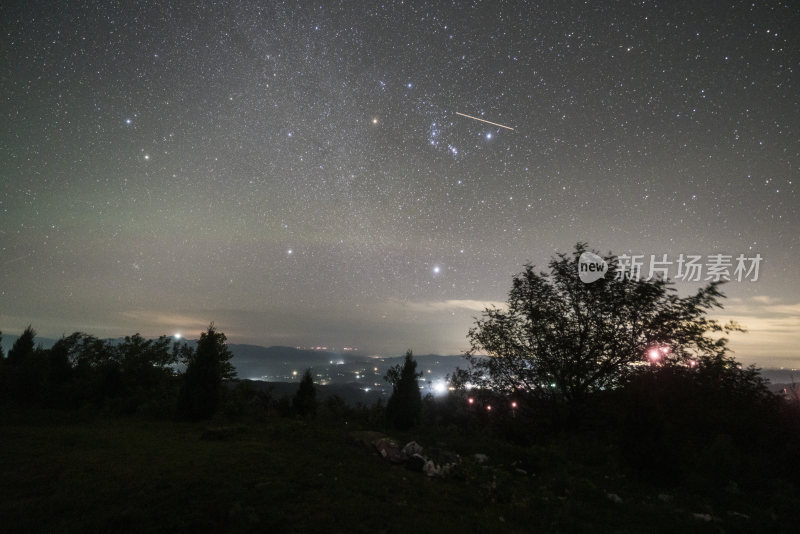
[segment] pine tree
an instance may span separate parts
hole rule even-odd
[[[21,336],[17,339],[8,354],[8,363],[15,366],[19,366],[33,355],[34,351],[34,340],[36,333],[32,326],[28,325]]]
[[[317,402],[316,399],[316,389],[314,385],[311,370],[307,369],[304,373],[300,382],[298,390],[294,398],[293,407],[296,413],[302,416],[312,415],[316,413]]]
[[[211,418],[218,406],[223,381],[235,377],[235,370],[229,360],[234,356],[227,347],[225,333],[217,332],[212,322],[206,332],[202,333],[195,350],[193,350],[184,345],[183,349],[184,361],[186,365],[179,401],[179,411],[182,416],[189,419],[200,419]]]
[[[384,378],[393,385],[393,392],[388,402],[386,411],[389,422],[396,428],[403,431],[410,429],[419,422],[422,403],[420,391],[417,379],[423,375],[416,372],[417,362],[413,360],[412,350],[406,352],[404,364],[392,367]]]

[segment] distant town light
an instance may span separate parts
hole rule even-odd
[[[474,398],[470,397],[469,399],[468,397],[468,402],[470,405],[474,404]]]

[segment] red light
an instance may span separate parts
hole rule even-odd
[[[488,405],[486,409],[488,410],[486,411],[490,411],[492,410],[492,406],[490,405]]]
[[[515,401],[511,403],[511,407],[513,408],[517,408],[517,401],[516,403]]]
[[[474,404],[474,398],[470,398],[472,397],[468,398],[468,403],[470,404]]]

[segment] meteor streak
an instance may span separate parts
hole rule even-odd
[[[454,112],[458,115],[461,116],[486,123],[503,128],[514,131],[514,128],[504,125],[486,120],[459,112]]]

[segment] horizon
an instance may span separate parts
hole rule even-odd
[[[402,358],[407,350],[412,350],[414,357],[433,357],[456,358],[464,357],[464,352],[442,352],[419,350],[408,348],[393,352],[385,352],[368,350],[357,347],[328,345],[324,344],[295,345],[269,344],[254,342],[243,342],[227,338],[227,344],[237,346],[249,346],[267,349],[278,348],[290,349],[314,353],[328,353],[365,359],[376,358],[391,359]],[[145,335],[138,332],[127,334],[107,336],[97,336],[91,332],[80,331],[106,341],[114,341],[138,334],[147,339],[156,339],[162,336],[172,338],[174,343],[185,342],[196,342],[199,338],[200,331],[196,337],[182,332],[175,332],[168,334]],[[754,365],[763,370],[800,371],[799,361],[795,359],[777,360],[770,360],[765,364],[740,358],[734,352],[733,356],[741,363],[745,365]],[[69,335],[74,332],[65,332],[56,336],[50,335],[43,335],[37,331],[36,340],[38,346],[41,339],[50,342],[43,345],[45,349],[62,337]],[[23,332],[17,332],[0,331],[3,335],[1,341],[5,355],[12,344],[9,340],[9,336],[16,338]],[[486,356],[482,352],[477,356]],[[223,333],[225,330],[217,329]]]

